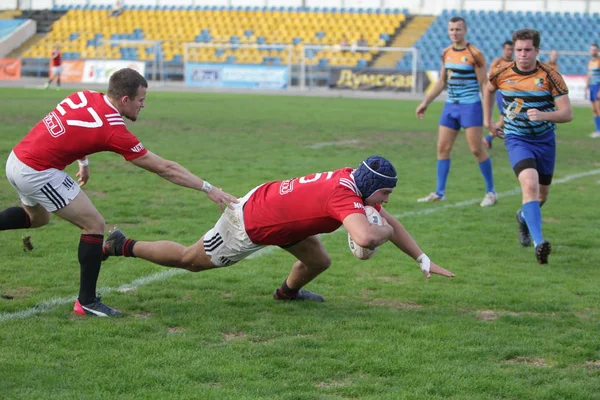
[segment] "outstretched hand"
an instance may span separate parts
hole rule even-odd
[[[417,118],[422,119],[425,117],[425,112],[427,109],[428,105],[424,101],[420,103],[416,110],[416,114]]]
[[[79,166],[79,170],[76,175],[78,179],[78,183],[80,187],[82,187],[86,185],[89,179],[90,175],[89,166]]]
[[[220,188],[213,187],[210,191],[206,193],[209,198],[219,206],[221,212],[224,212],[226,206],[227,208],[233,209],[232,203],[239,203],[239,200],[234,196],[222,191]]]
[[[451,272],[439,266],[435,263],[432,261],[430,265],[430,269],[429,272],[423,271],[423,272],[428,279],[430,278],[431,274],[435,274],[447,277],[454,277],[455,275]]]

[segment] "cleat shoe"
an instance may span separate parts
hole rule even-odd
[[[528,227],[527,226],[526,222],[521,219],[521,210],[519,209],[516,214],[516,219],[518,223],[518,237],[520,244],[524,247],[529,247],[531,244],[531,239]]]
[[[590,135],[591,138],[600,138],[600,132],[592,132]]]
[[[543,241],[543,242],[537,245],[535,249],[536,255],[537,260],[539,264],[548,264],[548,256],[550,255],[551,251],[551,246],[549,242],[545,241]]]
[[[47,81],[44,85],[44,89],[48,89],[50,87],[50,83],[48,82]]]
[[[121,230],[115,228],[109,231],[109,234],[107,238],[104,242],[102,250],[102,261],[106,260],[111,256],[123,256],[122,251],[126,238],[124,234]]]
[[[121,312],[108,306],[101,302],[101,298],[97,297],[94,302],[83,306],[77,298],[73,308],[73,313],[77,315],[89,315],[103,317],[115,317],[122,316]]]
[[[24,251],[31,251],[35,248],[34,247],[31,241],[31,236],[23,236],[22,240],[23,250]]]
[[[307,290],[301,289],[298,291],[297,295],[293,296],[287,296],[283,294],[277,289],[272,297],[276,300],[294,300],[323,302],[325,301],[324,297],[318,294],[311,292]]]
[[[420,198],[416,201],[421,202],[426,202],[443,201],[445,200],[445,196],[444,195],[440,196],[437,193],[433,192],[428,195],[428,196],[421,198]]]
[[[484,197],[481,203],[480,204],[481,207],[486,207],[495,205],[497,202],[497,197],[496,193],[492,192],[488,192]]]

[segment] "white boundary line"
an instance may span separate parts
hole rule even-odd
[[[36,314],[41,313],[48,312],[59,306],[76,301],[76,297],[71,297],[67,298],[56,298],[41,302],[32,307],[24,310],[11,313],[0,313],[0,323],[10,320],[29,317]],[[98,290],[103,294],[109,293],[114,291],[125,292],[131,291],[141,286],[157,281],[162,281],[185,272],[183,269],[169,269],[169,270],[140,278],[116,288],[102,288]],[[393,216],[396,218],[400,218],[418,215],[426,215],[442,211],[453,208],[463,207],[476,204],[480,202],[479,198],[456,203],[414,211],[410,211]],[[565,183],[580,178],[600,174],[600,169],[569,175],[558,179],[553,179],[553,184]],[[275,246],[269,246],[247,258],[253,258],[266,256],[279,248]],[[498,197],[508,197],[522,193],[520,187],[518,187],[498,194]],[[335,231],[341,232],[342,228]]]

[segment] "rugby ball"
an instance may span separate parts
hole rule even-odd
[[[349,247],[353,255],[357,258],[361,260],[365,260],[369,259],[373,257],[377,251],[377,248],[373,249],[365,248],[360,246],[355,243],[350,234],[348,234],[348,241]],[[370,206],[365,206],[365,210],[367,218],[371,224],[383,225],[382,217],[376,209]]]

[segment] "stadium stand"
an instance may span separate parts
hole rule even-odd
[[[468,21],[468,40],[480,49],[485,54],[488,65],[496,57],[500,56],[501,46],[504,41],[510,38],[513,31],[524,28],[531,28],[539,30],[542,36],[541,50],[552,50],[578,52],[587,52],[589,45],[597,39],[599,31],[600,17],[599,13],[572,13],[493,11],[470,11],[444,10],[415,44],[420,53],[421,59],[420,70],[439,70],[441,66],[440,56],[441,50],[450,44],[447,33],[447,22],[453,16],[463,16]],[[585,55],[566,54],[560,56],[559,64],[561,73],[566,74],[585,74],[587,61],[589,57]],[[405,56],[396,66],[401,69],[410,67],[410,60]],[[548,57],[544,55],[539,58],[544,61]]]
[[[290,55],[281,48],[270,49],[260,48],[264,44],[295,44],[292,62],[297,64],[303,44],[322,45],[338,45],[345,34],[352,44],[362,35],[369,46],[385,46],[390,38],[396,35],[408,17],[400,10],[324,8],[264,7],[228,7],[204,6],[172,7],[132,6],[124,8],[124,12],[117,17],[110,16],[109,7],[97,6],[76,6],[71,8],[61,7],[54,11],[67,13],[53,24],[51,31],[46,38],[25,51],[22,57],[31,58],[47,57],[48,49],[55,43],[61,43],[65,59],[85,58],[90,59],[101,57],[106,59],[147,60],[156,59],[151,45],[121,45],[102,43],[103,40],[139,40],[162,41],[161,57],[168,62],[181,62],[184,55],[184,42],[207,43],[230,43],[232,48],[198,48],[194,55],[194,61],[258,64],[287,64]],[[307,63],[345,66],[368,65],[375,57],[377,52],[329,51],[320,51],[313,54]],[[239,48],[237,44],[257,44],[257,48]]]

